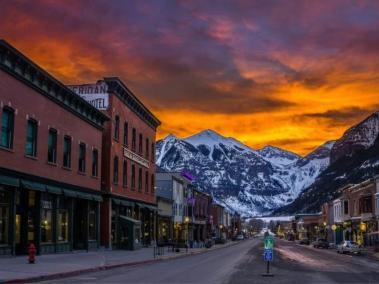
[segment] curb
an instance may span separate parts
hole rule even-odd
[[[190,256],[202,254],[213,251],[234,246],[243,242],[237,242],[230,245],[214,248],[196,252],[191,252],[181,255],[176,255],[165,258],[150,259],[141,261],[128,262],[108,265],[98,266],[90,268],[78,270],[56,273],[45,275],[41,275],[33,277],[16,279],[5,280],[0,280],[0,283],[14,284],[19,283],[28,283],[59,279],[62,278],[66,278],[79,275],[88,273],[108,270],[123,267],[135,266],[157,262],[162,261],[166,261],[183,258]]]

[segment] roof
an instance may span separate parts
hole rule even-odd
[[[22,82],[75,115],[96,127],[102,130],[103,123],[109,118],[71,90],[40,67],[3,39],[0,39],[0,69]]]
[[[157,117],[142,103],[124,83],[117,77],[107,77],[103,80],[108,86],[108,92],[112,93],[119,97],[127,106],[143,120],[151,127],[155,130],[161,123]]]

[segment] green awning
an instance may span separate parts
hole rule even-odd
[[[129,222],[134,224],[136,225],[140,225],[141,223],[141,221],[134,219],[133,218],[122,215],[119,215],[120,220],[123,221]]]
[[[1,175],[0,176],[0,184],[12,186],[19,187],[20,183],[19,179],[7,176]]]
[[[47,185],[46,188],[48,192],[54,194],[58,194],[58,195],[62,194],[62,189],[58,187]]]
[[[33,182],[25,180],[21,180],[21,182],[22,186],[30,190],[33,190],[44,191],[42,192],[46,191],[46,186],[43,184],[35,182]]]
[[[101,202],[103,201],[103,198],[99,195],[92,195],[94,201]]]
[[[77,193],[77,197],[82,199],[91,200],[93,199],[91,194],[89,194],[81,192],[78,191]]]
[[[63,192],[65,196],[70,197],[77,197],[77,192],[71,190],[65,189],[63,189]]]
[[[130,206],[128,207],[134,206],[134,203],[129,201],[124,200],[115,198],[112,198],[112,200],[115,204],[125,206]]]

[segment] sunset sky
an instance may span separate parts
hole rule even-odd
[[[268,144],[284,148],[303,155],[327,140],[339,138],[347,128],[379,109],[379,1],[268,1],[158,1],[57,1],[53,0],[33,1],[0,1],[0,37],[6,40],[56,77],[66,84],[90,83],[107,76],[119,76],[162,122],[158,135],[159,139],[170,133],[184,137],[208,128],[237,139],[256,149]]]

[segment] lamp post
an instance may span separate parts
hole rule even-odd
[[[189,218],[190,217],[186,216],[184,221],[186,225],[186,247],[188,250],[188,246],[189,230]]]

